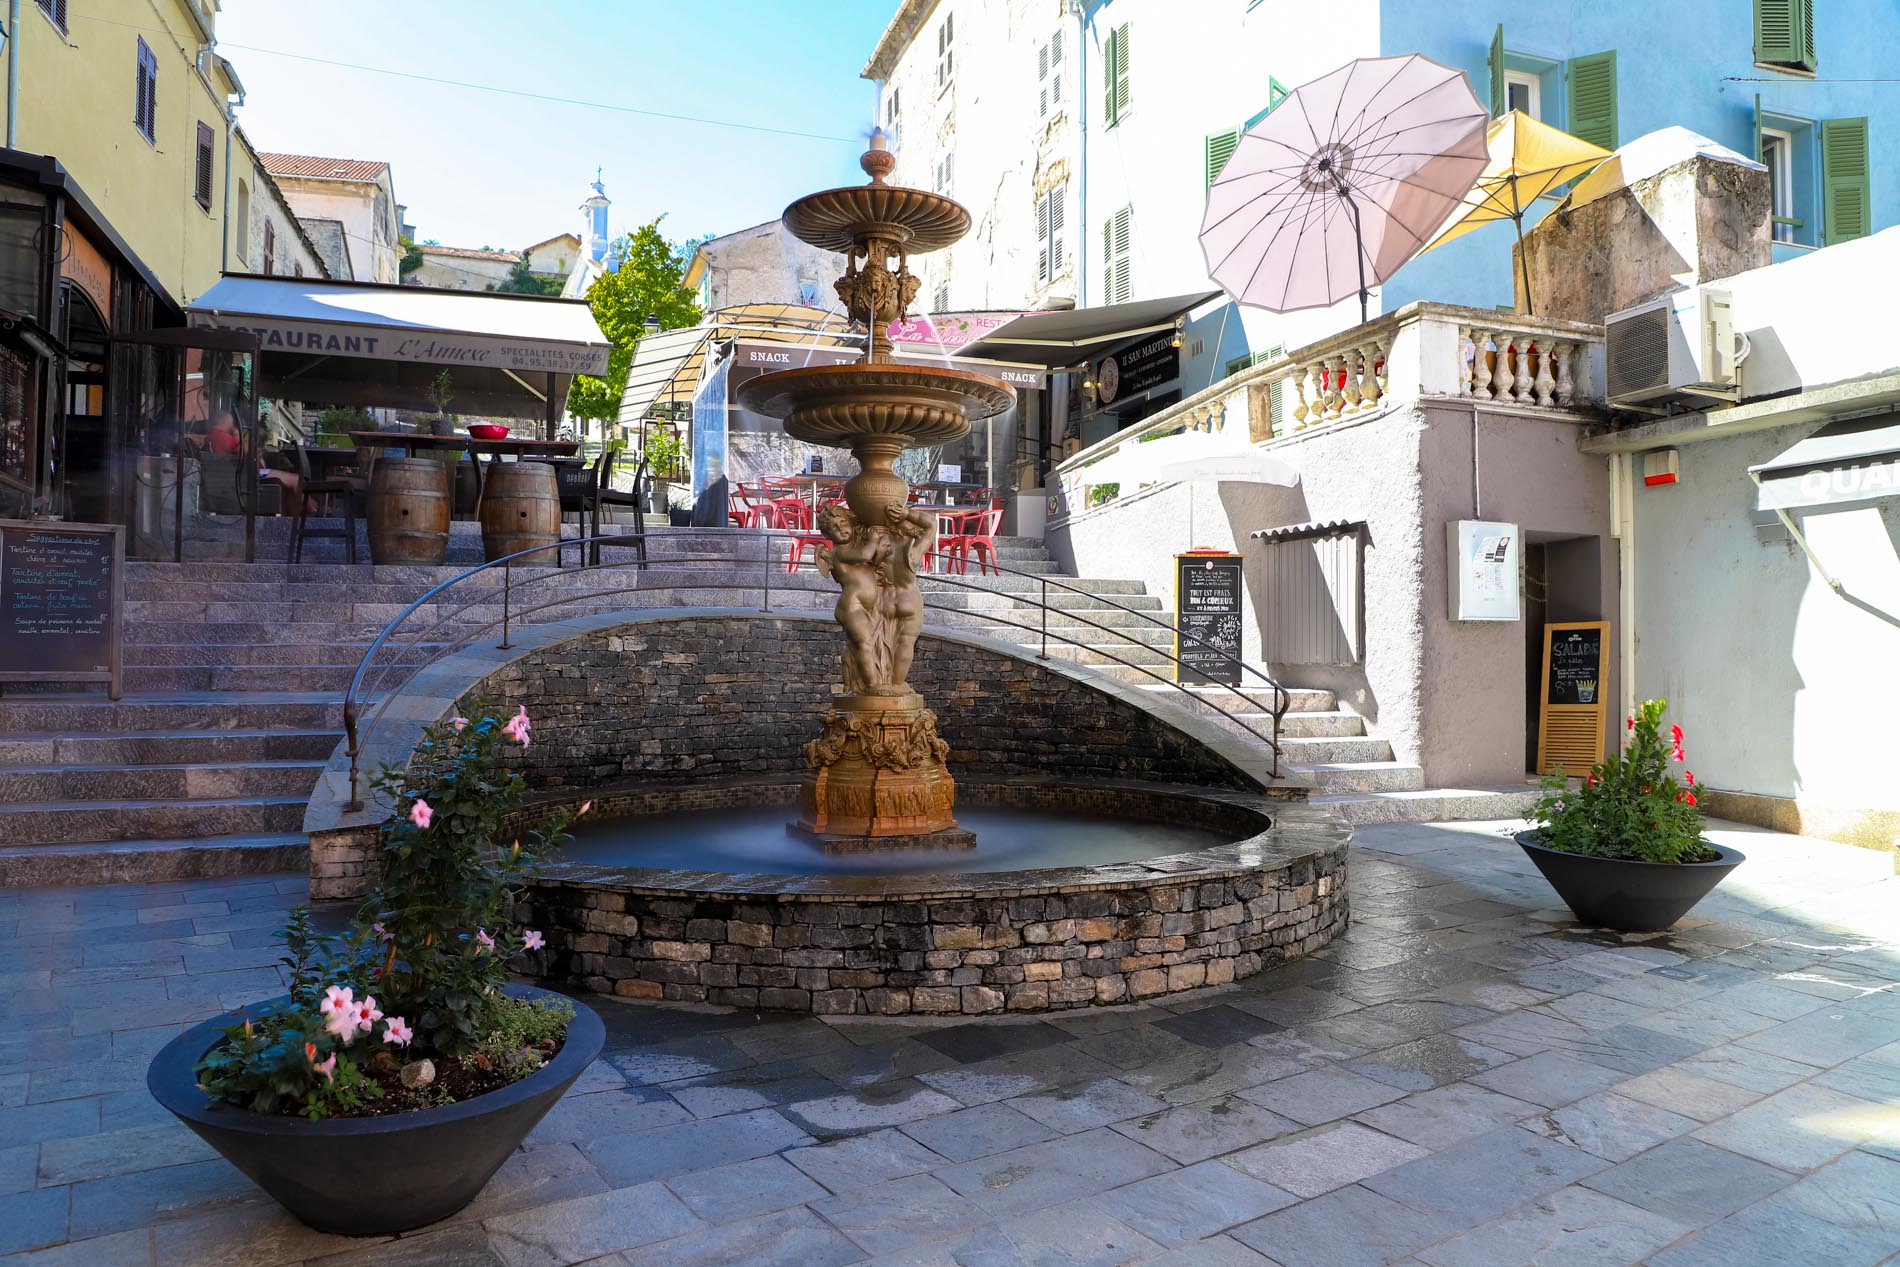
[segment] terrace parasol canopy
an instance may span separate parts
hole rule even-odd
[[[1210,187],[1200,239],[1211,277],[1240,303],[1279,312],[1332,305],[1357,293],[1365,321],[1370,285],[1383,282],[1419,251],[1457,205],[1486,164],[1485,111],[1462,72],[1413,53],[1398,57],[1356,60],[1293,91],[1243,135]]]
[[[1523,216],[1536,200],[1567,182],[1590,173],[1611,156],[1611,152],[1544,123],[1513,109],[1490,123],[1485,139],[1490,158],[1461,204],[1424,249],[1428,251],[1486,224],[1509,219],[1516,226],[1527,313],[1532,309],[1527,261],[1522,256]]]

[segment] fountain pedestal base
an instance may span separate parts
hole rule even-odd
[[[884,847],[902,837],[918,842],[908,847],[969,847],[948,842],[949,834],[957,831],[954,815],[954,782],[944,763],[950,748],[936,734],[936,716],[915,692],[885,695],[862,694],[839,697],[824,719],[823,733],[804,748],[811,769],[803,785],[796,829],[831,842],[868,841],[863,847]],[[944,844],[924,844],[927,839],[943,833]]]

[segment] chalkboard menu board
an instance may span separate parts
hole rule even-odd
[[[119,526],[0,520],[0,681],[106,681],[115,700],[120,695],[122,667],[123,534]]]
[[[1552,630],[1549,639],[1549,655],[1546,703],[1550,705],[1593,705],[1599,703],[1599,693],[1603,685],[1602,660],[1604,626],[1594,623]]]
[[[1243,592],[1241,555],[1233,554],[1190,553],[1177,555],[1177,586],[1176,591],[1178,680],[1185,683],[1205,682],[1239,685],[1241,674],[1240,666]]]

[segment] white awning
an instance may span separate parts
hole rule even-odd
[[[636,344],[617,418],[619,425],[635,426],[648,416],[655,404],[670,400],[684,402],[692,397],[702,370],[707,347],[713,342],[736,338],[773,342],[808,342],[821,347],[844,342],[861,345],[862,336],[851,336],[841,316],[801,305],[777,304],[752,304],[721,309],[696,326],[644,335]]]
[[[1757,509],[1784,510],[1845,504],[1876,498],[1900,495],[1900,415],[1888,414],[1870,418],[1833,422],[1796,443],[1770,461],[1749,469],[1758,486]]]
[[[254,332],[264,354],[357,358],[484,370],[572,375],[606,373],[610,347],[585,302],[534,296],[328,281],[319,279],[233,275],[224,277],[186,309],[194,326]]]
[[[1222,291],[1210,290],[1163,298],[1059,311],[1027,313],[1003,324],[963,346],[958,353],[961,357],[1043,365],[1053,367],[1076,364],[1142,335],[1172,328],[1177,318],[1222,295]]]

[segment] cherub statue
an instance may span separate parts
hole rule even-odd
[[[887,534],[861,524],[846,505],[827,506],[816,519],[819,530],[832,543],[817,550],[817,565],[821,573],[837,581],[842,589],[833,614],[848,639],[842,663],[843,686],[851,694],[885,693],[882,688],[889,677],[891,619],[883,596],[887,586],[882,571],[890,550]]]
[[[934,513],[893,503],[886,506],[888,531],[896,548],[891,552],[889,601],[893,634],[889,661],[891,685],[899,690],[908,691],[908,672],[913,660],[916,641],[923,628],[924,610],[917,575],[938,538],[937,518]]]

